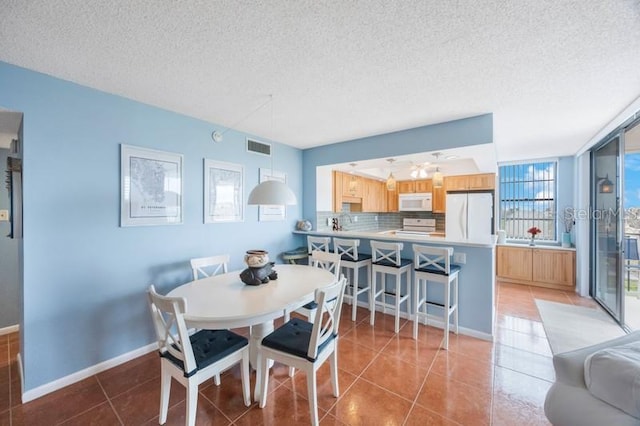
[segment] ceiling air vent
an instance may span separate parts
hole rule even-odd
[[[247,138],[247,151],[262,155],[271,156],[271,145],[266,143],[260,142]]]

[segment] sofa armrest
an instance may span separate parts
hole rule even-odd
[[[584,378],[584,361],[589,355],[599,350],[606,348],[640,340],[640,330],[602,343],[571,351],[554,355],[553,362],[556,375],[556,380],[569,385],[576,386],[587,387]]]

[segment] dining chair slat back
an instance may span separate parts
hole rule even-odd
[[[230,255],[225,254],[200,258],[195,258],[190,260],[191,267],[194,281],[200,279],[200,275],[204,278],[222,273],[228,273],[228,264],[230,259]]]
[[[312,266],[316,267],[321,268],[328,271],[333,273],[337,281],[340,275],[340,268],[341,258],[340,254],[316,250],[311,253]]]

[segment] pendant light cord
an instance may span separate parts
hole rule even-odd
[[[263,108],[268,104],[273,101],[273,96],[274,95],[270,94],[269,99],[244,116],[244,117],[237,121],[232,125],[228,127],[223,131],[219,134],[222,136],[230,130],[233,129],[240,124]],[[272,120],[273,118],[273,105],[272,107]]]

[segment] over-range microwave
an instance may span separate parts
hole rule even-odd
[[[405,194],[399,194],[399,211],[432,211],[432,193],[407,193]]]

